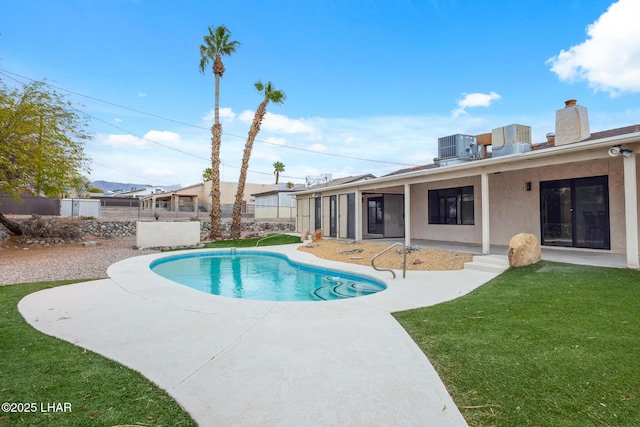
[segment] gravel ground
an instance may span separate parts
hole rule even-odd
[[[118,261],[135,256],[156,252],[158,250],[139,250],[134,248],[135,242],[135,237],[106,239],[93,238],[85,240],[98,242],[98,246],[85,246],[81,243],[72,243],[46,247],[39,245],[23,245],[18,237],[12,237],[0,244],[0,285],[42,281],[77,279],[107,278],[106,269],[112,264]]]
[[[309,245],[300,246],[299,250],[311,253],[320,258],[357,264],[370,266],[372,257],[391,245],[387,243],[360,242],[328,240],[323,239]],[[407,253],[407,270],[428,270],[432,271],[441,270],[459,270],[464,268],[464,263],[472,261],[473,255],[471,254],[424,248],[418,248]],[[402,249],[398,247],[386,252],[376,259],[375,266],[401,270],[403,261]]]
[[[106,270],[112,263],[135,256],[157,252],[157,250],[139,250],[135,248],[135,237],[103,239],[95,238],[89,240],[98,242],[98,246],[84,246],[82,242],[45,247],[38,245],[23,245],[16,236],[0,244],[0,285],[42,281],[78,279],[107,278]],[[311,253],[320,258],[369,266],[373,256],[390,245],[367,242],[349,242],[330,240],[321,240],[308,246],[302,245],[299,250]],[[461,253],[423,248],[407,254],[407,270],[455,270],[464,268],[464,263],[472,260],[472,255]],[[401,270],[403,255],[392,249],[377,259],[376,266]]]

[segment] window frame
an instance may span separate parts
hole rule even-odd
[[[431,225],[475,225],[475,212],[474,185],[428,190],[428,223]]]

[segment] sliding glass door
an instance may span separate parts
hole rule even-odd
[[[608,177],[604,176],[540,182],[541,232],[543,245],[586,248],[603,249],[610,249],[608,183]]]

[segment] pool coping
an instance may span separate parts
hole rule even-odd
[[[239,253],[245,251],[275,253],[285,255],[292,262],[364,276],[381,282],[388,286],[385,290],[371,295],[328,301],[267,301],[239,299],[209,294],[172,281],[156,274],[149,268],[152,262],[168,257],[187,254],[181,251],[156,253],[125,259],[110,266],[107,270],[108,277],[128,292],[176,308],[207,313],[219,313],[221,309],[232,314],[247,311],[251,312],[259,308],[267,309],[275,303],[290,304],[306,304],[310,303],[354,305],[364,304],[374,306],[384,311],[392,312],[427,306],[455,298],[475,289],[477,280],[471,280],[468,286],[458,286],[454,292],[447,296],[439,293],[435,301],[431,295],[413,291],[411,298],[406,298],[407,288],[414,286],[422,289],[424,282],[441,281],[445,277],[460,276],[461,281],[471,277],[480,277],[483,284],[496,274],[464,270],[422,271],[407,271],[407,277],[403,279],[401,270],[396,270],[396,279],[392,277],[388,271],[378,271],[369,266],[322,259],[310,253],[298,250],[299,244],[275,246],[246,248],[234,248]],[[187,251],[190,254],[203,254],[215,252],[229,252],[228,248],[223,249],[199,249]]]

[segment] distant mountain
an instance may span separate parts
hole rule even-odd
[[[143,189],[147,187],[147,184],[142,184],[122,183],[99,180],[97,181],[93,181],[92,185],[96,188],[100,189],[104,192],[123,191],[127,191],[137,189]]]

